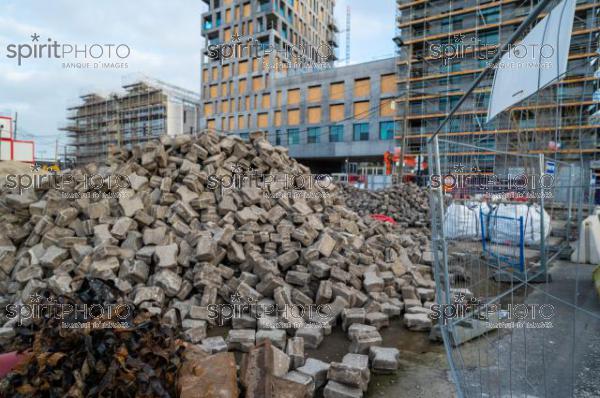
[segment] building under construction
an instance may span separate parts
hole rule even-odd
[[[116,145],[128,148],[163,135],[195,134],[197,131],[198,113],[200,98],[196,93],[149,78],[141,78],[123,86],[124,92],[107,95],[92,93],[81,96],[82,104],[69,108],[67,117],[69,122],[62,130],[66,131],[70,142],[67,147],[66,160],[79,165],[107,159],[109,145]]]
[[[427,155],[426,143],[477,76],[483,71],[498,49],[525,19],[539,1],[503,0],[499,1],[469,0],[397,0],[397,32],[395,40],[398,46],[397,66],[399,97],[398,105],[399,125],[396,139],[406,155],[414,158]],[[556,83],[544,88],[535,95],[513,107],[488,124],[486,116],[494,74],[489,72],[440,132],[440,137],[459,143],[508,152],[535,154],[544,153],[561,160],[594,159],[600,150],[597,134],[599,125],[599,100],[598,45],[600,4],[595,0],[578,0],[576,6],[566,74]],[[477,151],[478,163],[481,169],[493,169],[495,159],[492,152]],[[451,154],[456,157],[474,155],[461,148],[440,142],[440,151]],[[547,10],[537,17],[538,22],[548,14]]]

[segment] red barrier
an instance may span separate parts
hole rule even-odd
[[[395,220],[392,218],[383,214],[373,214],[369,216],[374,219],[379,221],[386,222],[393,224],[396,224]]]

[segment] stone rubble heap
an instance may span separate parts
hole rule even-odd
[[[429,205],[426,193],[424,189],[415,184],[412,183],[408,184],[394,185],[390,187],[375,191],[370,191],[344,184],[340,187],[347,206],[362,216],[374,214],[382,214],[392,218],[403,227],[422,227],[430,225],[428,215]]]
[[[163,323],[182,328],[184,338],[214,356],[231,349],[250,353],[256,345],[267,341],[290,362],[285,378],[317,388],[326,384],[325,396],[361,396],[369,381],[369,355],[375,369],[386,371],[394,369],[391,352],[373,350],[383,342],[378,331],[390,324],[390,319],[402,317],[408,329],[429,330],[432,322],[426,315],[435,295],[427,228],[425,199],[417,198],[418,189],[410,186],[411,211],[401,222],[413,228],[402,228],[359,215],[344,205],[343,192],[335,184],[315,184],[300,190],[301,195],[287,195],[285,183],[279,181],[259,187],[247,183],[240,187],[214,187],[215,175],[230,182],[239,168],[263,175],[309,175],[311,171],[288,156],[287,149],[273,146],[260,134],[253,134],[247,143],[236,137],[204,133],[197,137],[185,136],[167,137],[130,150],[114,151],[107,166],[89,165],[73,172],[75,177],[92,174],[106,176],[128,176],[129,188],[105,185],[102,197],[76,196],[86,189],[82,184],[70,188],[4,193],[0,199],[0,303],[25,303],[37,289],[50,289],[58,295],[74,292],[86,277],[109,281],[135,306],[161,318]],[[338,323],[348,332],[352,354],[339,364],[330,364],[326,372],[313,361],[304,359],[304,347],[316,348]],[[210,306],[235,304],[238,296],[245,302],[278,308],[268,315],[256,313],[256,306],[248,306],[243,313],[215,318]],[[280,309],[290,305],[321,306],[321,312],[295,317]],[[0,344],[14,336],[15,320],[0,317]],[[219,323],[231,328],[225,339],[207,337],[207,329]],[[398,210],[409,206],[392,201]]]

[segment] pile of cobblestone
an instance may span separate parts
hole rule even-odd
[[[383,214],[392,218],[403,227],[425,227],[429,225],[429,207],[427,194],[424,189],[413,183],[395,185],[379,190],[371,191],[344,184],[341,188],[347,206],[362,216],[376,214]]]
[[[248,143],[237,137],[204,133],[198,136],[165,137],[132,150],[113,150],[106,166],[90,165],[74,171],[59,184],[47,180],[36,189],[4,190],[0,200],[0,300],[2,305],[27,303],[36,291],[47,288],[59,296],[75,292],[88,277],[110,282],[128,302],[182,331],[184,339],[212,355],[229,350],[249,352],[266,339],[290,361],[288,378],[320,387],[327,379],[326,396],[347,396],[338,390],[364,391],[369,378],[364,365],[372,362],[374,369],[393,370],[392,353],[376,349],[383,342],[378,330],[389,325],[391,318],[402,317],[408,329],[430,330],[429,305],[435,297],[428,232],[417,216],[406,218],[409,228],[384,223],[352,211],[343,200],[345,190],[328,180],[311,175],[310,170],[288,156],[286,148],[272,146],[261,133],[252,134]],[[312,364],[304,359],[304,346],[317,347],[338,323],[347,331],[353,356],[324,371],[300,370]],[[0,345],[14,337],[17,320],[4,314],[0,319]],[[226,325],[231,329],[225,339],[206,336],[213,325]],[[413,205],[413,214],[421,210],[425,219],[426,207]],[[309,374],[310,384],[300,374]]]

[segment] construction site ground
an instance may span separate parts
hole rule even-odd
[[[600,392],[600,379],[597,374],[600,367],[600,300],[593,285],[592,272],[596,265],[580,264],[562,260],[557,260],[551,263],[549,271],[550,279],[549,283],[539,283],[517,290],[512,296],[505,298],[502,302],[516,304],[551,304],[554,308],[551,327],[542,329],[498,329],[453,349],[460,378],[469,389],[470,394],[487,391],[498,397],[530,397],[549,396],[564,397],[569,396],[585,398],[598,396]],[[489,282],[490,286],[498,286],[497,282]],[[479,387],[483,380],[484,388]]]
[[[400,360],[399,369],[396,374],[384,375],[373,373],[366,397],[430,397],[434,396],[445,397],[455,397],[454,387],[451,380],[443,344],[429,341],[428,333],[408,331],[400,320],[391,321],[389,328],[382,329],[383,346],[397,348],[400,352]],[[333,331],[331,335],[326,337],[321,347],[316,350],[307,350],[308,355],[322,360],[326,362],[341,360],[349,342],[343,331],[338,328]]]
[[[402,320],[393,320],[388,328],[382,328],[383,346],[397,348],[400,352],[400,365],[396,374],[372,374],[369,390],[365,393],[365,397],[397,397],[402,398],[455,397],[456,393],[451,378],[443,344],[439,342],[433,342],[429,340],[428,333],[409,331],[403,324]],[[339,328],[335,328],[330,335],[326,336],[318,349],[312,349],[306,348],[306,356],[327,362],[340,361],[348,350],[349,341],[345,333]],[[208,332],[209,337],[218,336],[226,337],[228,327],[215,327]]]
[[[555,315],[552,320],[552,327],[548,329],[529,331],[525,342],[524,333],[503,333],[497,344],[501,346],[513,345],[513,352],[517,353],[527,344],[528,357],[516,354],[513,358],[513,369],[524,369],[527,360],[527,374],[515,373],[512,380],[498,380],[498,391],[512,391],[513,396],[571,396],[584,398],[597,397],[600,392],[600,380],[598,372],[600,364],[600,301],[593,286],[592,273],[595,266],[584,264],[577,264],[567,261],[556,261],[549,270],[552,279],[551,283],[534,285],[534,289],[530,288],[525,300],[526,304],[552,304],[555,309]],[[578,310],[574,310],[574,305],[596,316]],[[576,299],[576,279],[578,283],[578,294]],[[502,365],[506,358],[502,358]]]
[[[600,392],[600,379],[598,375],[600,364],[600,301],[595,291],[592,277],[593,265],[575,263],[562,260],[557,260],[551,263],[549,271],[550,281],[517,290],[510,298],[504,299],[504,303],[552,304],[556,311],[552,321],[552,328],[541,330],[528,330],[526,338],[522,331],[506,329],[491,332],[484,336],[466,343],[459,348],[462,361],[460,375],[472,388],[483,375],[492,386],[498,397],[530,397],[545,396],[551,391],[553,396],[597,397]],[[366,396],[371,397],[393,396],[398,397],[457,397],[443,344],[430,341],[427,334],[408,331],[399,320],[390,324],[390,328],[382,330],[384,345],[397,347],[401,353],[400,367],[396,375],[375,375]],[[328,336],[319,350],[308,350],[309,355],[327,361],[339,361],[347,341],[342,331],[337,330]],[[502,354],[499,360],[501,369],[496,368],[498,352],[505,353],[511,345],[513,354],[511,359]],[[504,285],[490,280],[487,285],[497,289]],[[499,376],[512,367],[512,378]],[[537,355],[520,355],[527,343],[527,353],[537,352]],[[486,347],[490,360],[485,360],[485,350],[481,347]],[[576,280],[579,293],[575,304]],[[574,310],[574,305],[585,311]],[[519,370],[527,368],[526,374]]]

